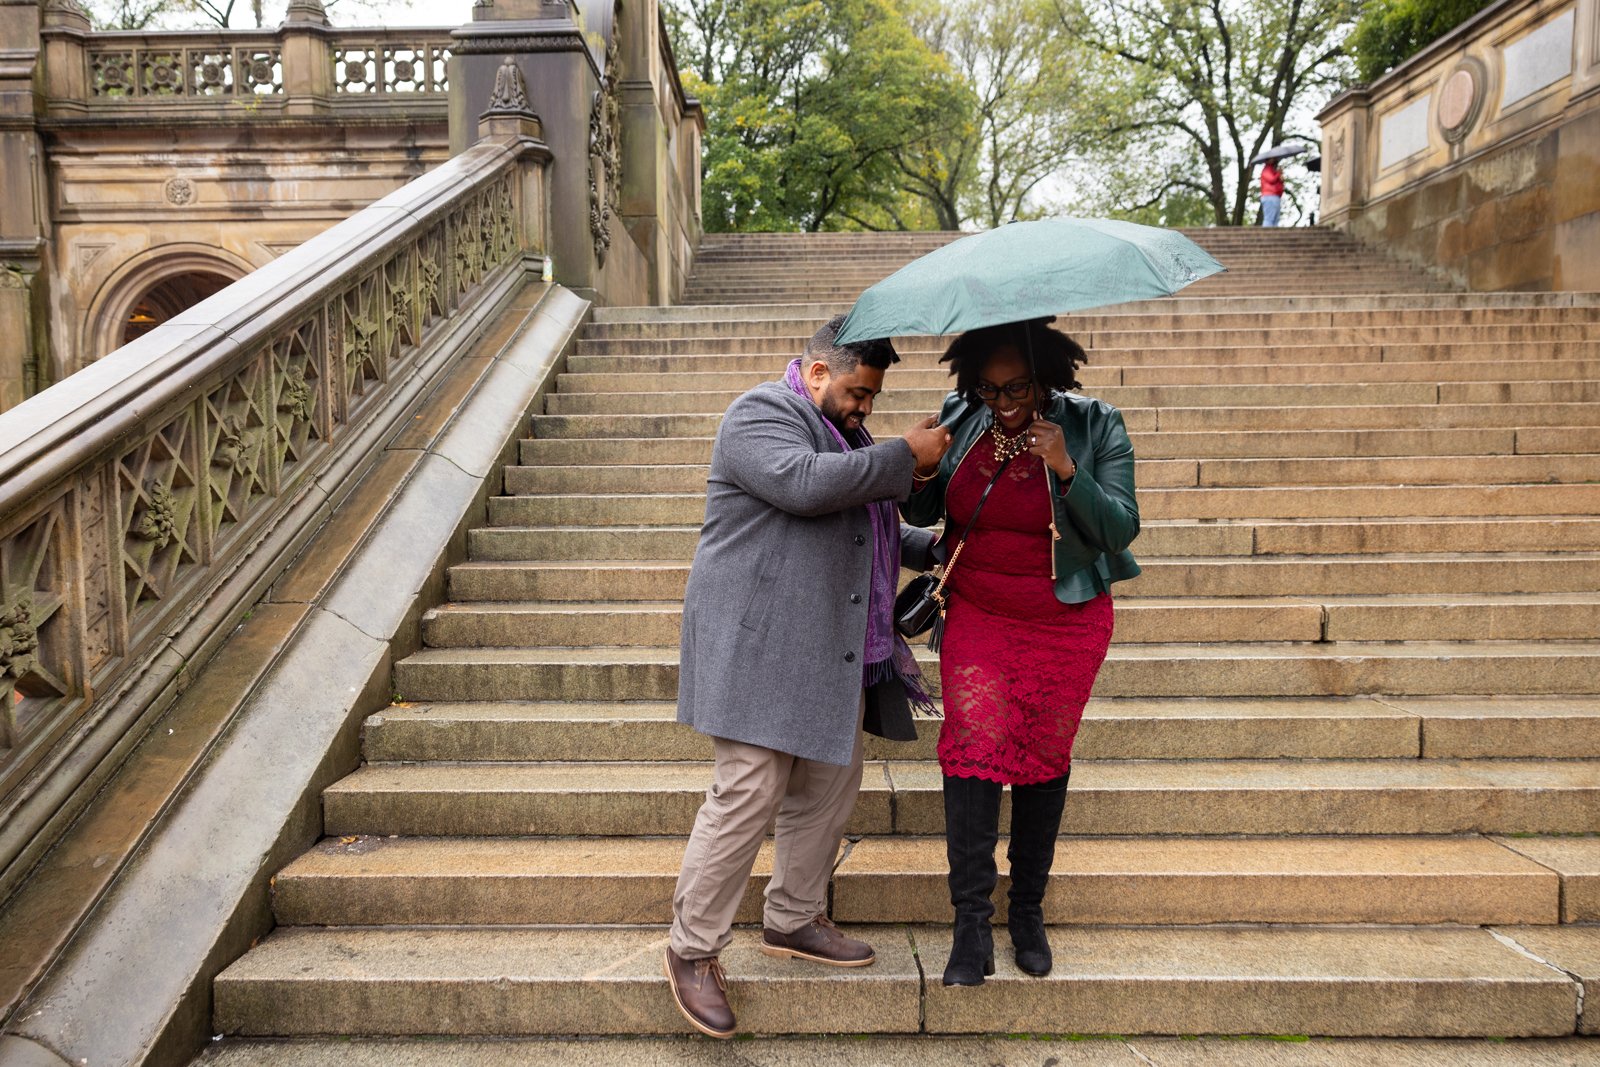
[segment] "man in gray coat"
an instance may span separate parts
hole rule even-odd
[[[820,328],[781,381],[761,384],[732,403],[719,429],[711,460],[705,521],[687,587],[682,627],[678,719],[714,739],[715,775],[691,833],[677,885],[666,969],[676,1003],[693,1026],[712,1037],[730,1037],[736,1028],[719,959],[767,827],[776,814],[774,869],[766,894],[761,951],[848,968],[872,964],[872,947],[842,934],[825,916],[827,882],[862,779],[862,728],[894,739],[914,739],[910,705],[927,701],[915,660],[892,626],[892,608],[899,568],[931,566],[932,534],[900,525],[894,503],[908,498],[914,468],[932,466],[949,446],[950,434],[931,417],[900,437],[876,445],[863,425],[896,354],[887,340],[837,346],[841,315]]]

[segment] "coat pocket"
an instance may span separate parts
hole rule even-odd
[[[774,599],[773,594],[782,563],[783,554],[770,547],[765,553],[740,621],[741,627],[757,633],[764,633],[770,622]]]

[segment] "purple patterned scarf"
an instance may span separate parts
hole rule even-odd
[[[870,586],[863,686],[869,687],[894,678],[901,681],[914,708],[928,714],[937,713],[926,690],[922,674],[909,647],[893,626],[893,609],[900,566],[900,530],[898,516],[893,500],[883,500],[868,505],[874,529],[874,550]],[[790,363],[784,380],[791,390],[808,401],[815,402],[801,375],[802,360],[797,358]],[[835,425],[824,416],[822,421],[844,452],[854,451],[852,445]],[[858,447],[870,447],[875,443],[864,425],[858,431]]]

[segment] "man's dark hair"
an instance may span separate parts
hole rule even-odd
[[[974,329],[960,334],[940,359],[951,364],[950,373],[956,377],[956,390],[965,400],[980,402],[976,389],[980,373],[992,354],[1002,347],[1013,347],[1026,362],[1030,342],[1037,384],[1049,393],[1081,389],[1075,371],[1088,361],[1085,350],[1072,338],[1049,326],[1054,318],[1049,317]]]
[[[826,363],[832,375],[851,374],[862,364],[877,369],[886,370],[900,359],[889,339],[873,339],[839,345],[834,342],[847,316],[839,313],[818,329],[807,343],[803,353],[804,365],[820,360]]]

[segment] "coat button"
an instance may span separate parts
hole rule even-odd
[[[855,654],[852,652],[848,652],[844,654],[844,659],[847,663],[855,661]]]
[[[848,597],[851,604],[860,604],[862,600],[861,594],[853,593]]]
[[[865,545],[865,536],[857,534],[854,538],[854,543],[859,546]]]

